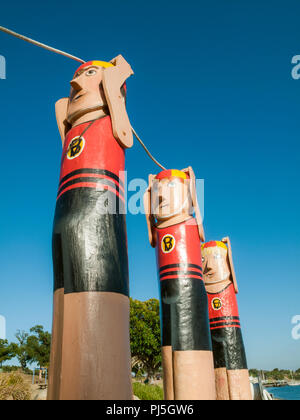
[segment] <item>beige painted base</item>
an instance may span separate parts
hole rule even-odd
[[[58,400],[60,391],[60,377],[62,358],[62,348],[63,326],[64,302],[64,289],[59,289],[54,292],[53,309],[53,316],[52,339],[51,346],[50,365],[48,381],[48,389],[47,400]]]
[[[129,329],[129,298],[123,295],[115,293],[97,292],[85,292],[64,295],[61,371],[52,373],[54,380],[47,399],[74,400],[133,400],[131,377],[131,363]],[[59,369],[59,363],[55,363],[55,369]],[[54,346],[52,352],[56,352]]]
[[[230,400],[229,389],[227,374],[227,369],[225,368],[217,368],[219,369],[215,369],[215,373],[216,391],[216,396],[217,400]]]
[[[230,396],[230,400],[252,400],[252,395],[251,390],[248,370],[244,369],[245,370],[228,370],[227,373],[229,389]]]
[[[162,356],[163,376],[164,396],[164,400],[174,400],[173,374],[173,364],[172,347],[170,346],[163,346],[162,349]]]
[[[216,400],[214,368],[212,352],[206,351],[175,351],[173,354],[173,367],[174,389],[174,400]]]

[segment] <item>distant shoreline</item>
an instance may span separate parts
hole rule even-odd
[[[263,386],[266,388],[280,388],[289,386],[290,387],[295,387],[300,386],[300,382],[298,381],[293,382],[291,381],[287,382],[289,381],[283,382],[279,381],[279,382],[274,381],[274,382],[267,383],[263,383]]]

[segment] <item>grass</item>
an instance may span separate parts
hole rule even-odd
[[[19,373],[14,373],[8,374],[0,374],[0,400],[30,400],[31,393],[30,392],[30,388],[29,384],[25,382],[23,378]]]
[[[137,382],[135,382],[134,384],[133,382],[133,387],[134,395],[138,397],[141,400],[163,400],[163,390],[160,386],[156,385],[148,385]]]

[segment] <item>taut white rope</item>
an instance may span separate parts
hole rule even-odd
[[[159,163],[152,155],[147,148],[134,129],[135,128],[131,127],[133,133],[144,149],[147,154],[154,163],[162,169],[165,170],[167,169]]]
[[[19,34],[11,30],[4,27],[0,26],[0,30],[15,37],[47,50],[56,53],[67,57],[82,63],[85,63],[85,61],[79,58],[60,50],[54,48],[47,45],[34,40],[25,36]]]
[[[81,63],[85,63],[86,61],[65,52],[49,46],[45,44],[41,43],[30,38],[17,33],[13,31],[2,26],[0,26],[0,31],[1,31],[8,34],[37,46],[47,50],[64,56],[79,62]],[[145,151],[152,161],[162,169],[165,170],[166,168],[164,167],[154,158],[145,145],[137,134],[135,130],[131,127],[133,133],[144,149]]]

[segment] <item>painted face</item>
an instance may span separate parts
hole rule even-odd
[[[76,73],[72,81],[70,82],[71,86],[71,90],[69,100],[70,100],[68,110],[68,120],[70,122],[83,112],[88,109],[92,110],[107,104],[104,94],[103,89],[99,86],[102,81],[104,68],[96,65],[91,65]]]
[[[225,248],[218,246],[209,247],[202,249],[203,272],[205,284],[212,284],[227,280],[229,280],[231,275],[230,268],[227,259],[227,250],[225,244],[224,246]]]
[[[175,177],[170,177],[159,180],[155,179],[152,186],[151,193],[151,198],[152,214],[159,220],[169,219],[173,216],[186,213],[188,214],[192,205],[189,190],[189,180],[185,180]]]

